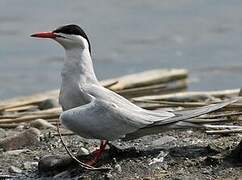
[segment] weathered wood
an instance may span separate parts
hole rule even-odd
[[[24,111],[36,108],[37,110],[38,106],[36,105],[24,105],[26,106],[22,106],[11,108],[6,109],[5,112],[11,112]]]
[[[110,87],[110,89],[115,91],[120,90],[134,88],[142,87],[152,85],[165,83],[170,82],[175,80],[179,80],[186,79],[188,75],[188,72],[184,69],[173,69],[169,70],[160,69],[156,70],[147,71],[135,74],[127,75],[120,78],[116,78],[112,79],[112,81],[118,81],[119,82]],[[103,81],[104,83],[106,82],[104,81]],[[111,80],[107,80],[110,81],[111,81]]]
[[[184,102],[189,101],[197,101],[201,100],[203,101],[207,99],[209,99],[209,97],[222,98],[228,97],[237,96],[239,95],[240,89],[230,89],[232,90],[228,90],[210,91],[196,91],[186,92],[174,93],[162,95],[156,95],[146,96],[134,98],[134,100],[138,101],[141,100],[150,100],[157,101],[161,100],[172,101],[180,101]]]
[[[128,98],[138,97],[153,94],[164,94],[178,92],[186,90],[187,86],[187,81],[185,80],[178,80],[180,81],[176,81],[164,84],[160,84],[148,86],[134,88],[121,90],[117,90],[116,92],[121,95]]]
[[[12,114],[4,115],[0,116],[0,122],[1,120],[2,119],[13,119],[22,117],[27,116],[35,116],[35,115],[37,116],[45,114],[60,114],[61,110],[62,111],[60,107],[56,107],[58,108],[53,108],[45,110],[36,111],[30,112],[23,112]]]
[[[0,111],[4,111],[4,110],[18,107],[22,106],[31,105],[36,105],[43,101],[48,99],[57,98],[59,90],[52,90],[47,92],[36,94],[30,96],[26,96],[17,98],[12,98],[14,99],[7,100],[0,102]]]
[[[216,130],[209,130],[205,132],[208,134],[225,134],[238,133],[242,133],[242,128],[238,129],[230,129]]]
[[[102,85],[116,91],[131,88],[135,88],[145,86],[149,86],[161,83],[173,81],[175,80],[186,79],[187,75],[187,71],[183,69],[173,69],[171,70],[153,70],[135,74],[133,74],[121,77],[118,78],[105,80],[100,82]],[[51,90],[53,91],[42,92],[44,93],[35,94],[30,96],[26,96],[7,100],[0,102],[0,111],[4,111],[8,109],[11,109],[23,106],[33,105],[37,105],[43,101],[49,99],[56,99],[58,98],[59,90]],[[128,92],[119,92],[122,93],[128,94]],[[158,88],[159,87],[154,88],[157,90]],[[134,92],[135,90],[131,92],[133,93]],[[180,87],[179,85],[178,88]]]
[[[190,104],[186,103],[185,102],[184,107],[182,103],[171,102],[168,102],[164,103],[135,103],[139,106],[145,109],[152,110],[158,109],[161,108],[170,108],[179,107],[192,108],[199,107],[203,106],[201,102],[200,106],[197,102],[197,104]],[[229,111],[227,110],[234,111],[240,111],[242,108],[242,103],[236,103],[229,105],[223,108],[222,111]]]

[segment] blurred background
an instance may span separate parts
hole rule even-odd
[[[156,68],[188,68],[190,76],[189,90],[210,90],[240,88],[242,83],[242,0],[236,0],[161,0],[140,0],[126,1],[112,0],[106,1],[100,0],[78,1],[71,0],[67,1],[62,0],[42,1],[10,0],[0,0],[0,99],[6,99],[12,97],[60,88],[60,72],[63,61],[64,51],[58,44],[49,40],[39,40],[28,37],[34,32],[52,30],[61,25],[72,23],[80,25],[88,33],[92,46],[93,58],[95,65],[95,70],[100,80],[130,73]]]

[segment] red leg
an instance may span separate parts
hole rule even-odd
[[[87,164],[92,166],[96,164],[99,159],[100,159],[102,155],[105,150],[106,146],[108,142],[107,140],[101,140],[100,148],[95,151],[95,158],[92,160],[88,160],[90,161],[86,162]]]

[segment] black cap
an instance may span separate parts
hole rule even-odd
[[[91,52],[91,46],[88,38],[87,35],[82,28],[77,25],[73,24],[68,25],[62,26],[53,31],[53,33],[60,33],[72,35],[79,35],[86,39],[88,43],[89,47],[90,54]]]

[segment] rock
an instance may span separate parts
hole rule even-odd
[[[242,139],[237,146],[232,150],[231,151],[226,157],[226,159],[232,160],[232,162],[237,163],[239,163],[239,165],[242,161]]]
[[[48,109],[56,107],[60,106],[59,105],[56,99],[47,99],[43,101],[39,104],[39,109],[42,110]]]
[[[110,173],[106,173],[105,175],[105,179],[112,179],[113,177],[114,176]]]
[[[25,147],[36,145],[39,142],[40,132],[38,129],[34,128],[30,128],[22,132],[17,134],[13,136],[7,137],[1,140],[0,143],[0,147],[7,151],[12,150],[21,149]]]
[[[25,170],[28,170],[34,168],[38,166],[38,162],[32,162],[26,161],[28,162],[24,162],[23,166]]]
[[[175,141],[177,139],[175,137],[171,136],[164,136],[156,140],[152,141],[152,146],[157,146],[158,147],[163,146],[161,147],[167,146],[171,145],[169,144]]]
[[[50,128],[55,129],[56,127],[47,121],[43,119],[37,119],[33,121],[30,123],[31,128],[32,127],[34,127],[41,130],[42,129],[52,129]]]
[[[117,163],[116,165],[115,163],[115,168],[120,174],[122,171],[122,169],[121,165]]]
[[[81,147],[77,154],[79,155],[77,156],[84,156],[89,155],[90,151],[89,153],[89,150],[85,149],[87,148]]]
[[[14,129],[18,131],[23,131],[25,128],[26,130],[27,124],[25,123],[21,123]]]
[[[61,172],[65,170],[73,164],[73,162],[69,155],[62,155],[64,156],[58,155],[46,155],[41,158],[38,164],[38,169],[40,173],[40,174],[51,175],[58,173],[56,172]]]
[[[150,165],[158,163],[163,163],[164,159],[169,153],[170,152],[161,151],[159,155],[155,158],[153,158],[151,162],[148,164]]]
[[[8,170],[10,173],[22,173],[22,170],[19,168],[14,166],[10,166]]]
[[[54,179],[71,179],[70,174],[71,176],[70,171],[66,170],[67,171],[64,171],[55,175],[53,178]]]
[[[4,129],[0,128],[0,138],[5,138],[6,136],[6,131]]]
[[[13,150],[7,151],[3,154],[8,155],[15,155],[16,156],[20,154],[25,152],[29,152],[31,150],[27,149],[21,149],[17,150]]]

